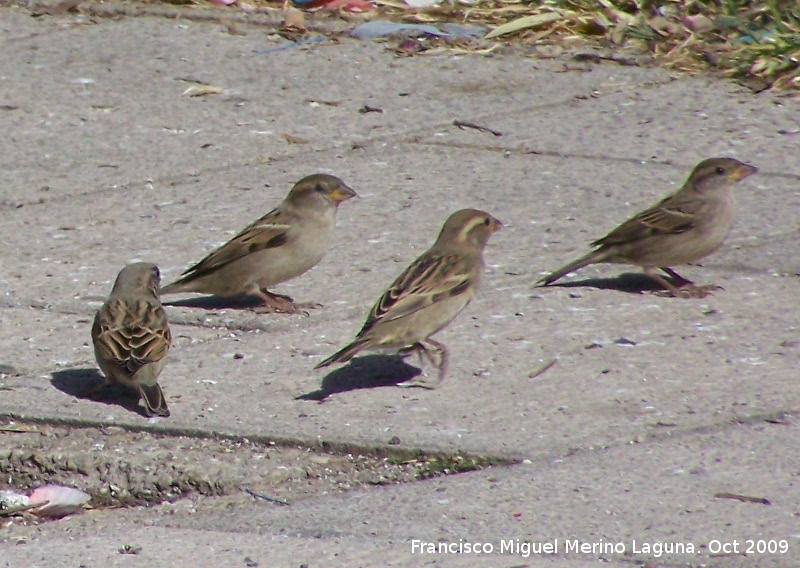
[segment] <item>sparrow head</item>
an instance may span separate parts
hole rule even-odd
[[[160,283],[160,271],[154,263],[140,262],[126,265],[120,272],[117,277],[111,295],[119,295],[129,293],[134,293],[151,292],[156,298]]]
[[[742,179],[758,172],[757,168],[732,158],[711,158],[701,162],[695,167],[685,184],[701,192],[705,192],[716,189],[728,188]]]
[[[318,207],[322,205],[337,207],[343,201],[357,196],[356,192],[337,177],[326,174],[313,174],[302,179],[295,184],[285,200],[290,204],[297,207]]]
[[[471,245],[483,249],[492,234],[500,230],[503,226],[502,222],[486,212],[474,209],[464,209],[453,213],[446,221],[436,243],[452,242]]]

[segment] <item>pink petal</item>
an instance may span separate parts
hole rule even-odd
[[[29,499],[32,504],[44,504],[38,508],[30,510],[32,513],[40,516],[58,518],[77,512],[82,509],[82,506],[90,500],[90,496],[86,493],[74,488],[55,485],[48,485],[37,488],[30,496]]]

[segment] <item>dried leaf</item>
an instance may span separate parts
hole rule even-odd
[[[330,10],[336,10],[340,9],[352,12],[366,12],[374,9],[375,5],[368,0],[332,0],[334,1],[325,5],[324,8]]]
[[[695,15],[689,15],[684,18],[683,23],[692,31],[698,33],[706,32],[713,29],[715,26],[712,20],[702,14],[697,14]]]
[[[648,24],[652,30],[664,37],[667,37],[680,34],[681,30],[680,26],[672,23],[665,18],[660,16],[656,16],[648,21]]]
[[[628,27],[629,27],[627,23],[620,23],[614,27],[609,35],[611,42],[617,45],[621,45],[625,39]]]
[[[618,9],[609,0],[597,0],[603,6],[604,12],[614,23],[627,25],[632,23],[636,20],[634,16]]]
[[[208,95],[215,94],[222,94],[224,91],[224,88],[210,85],[194,85],[187,88],[182,94],[184,96],[195,97]]]
[[[241,36],[246,36],[247,32],[238,26],[235,22],[231,21],[225,21],[221,22],[225,25],[227,31],[230,35]]]
[[[495,28],[486,35],[484,39],[490,39],[525,29],[533,28],[547,24],[561,19],[562,15],[557,12],[547,12],[540,14],[522,17],[513,21]]]
[[[308,140],[298,137],[292,135],[285,132],[282,136],[289,144],[308,144],[309,142]]]
[[[323,105],[328,106],[337,107],[341,105],[341,101],[326,100],[309,98],[304,101],[313,106]]]
[[[405,3],[409,6],[413,8],[423,8],[438,5],[440,2],[440,0],[405,0]]]
[[[608,30],[608,26],[604,19],[598,16],[588,19],[580,19],[577,25],[576,29],[583,34],[588,35],[605,35]]]
[[[283,25],[284,27],[299,30],[306,30],[305,23],[304,13],[300,10],[294,7],[289,6],[283,13],[284,18]]]

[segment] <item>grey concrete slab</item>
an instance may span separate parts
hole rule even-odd
[[[294,509],[282,508],[270,511],[271,522],[265,526],[252,507],[235,508],[215,519],[218,524],[265,534],[335,534],[404,542],[409,548],[415,539],[431,542],[489,542],[498,553],[504,540],[543,542],[561,541],[560,558],[567,560],[603,559],[613,565],[626,565],[632,561],[662,566],[790,566],[797,559],[797,540],[794,479],[797,463],[786,454],[780,465],[769,463],[767,452],[789,452],[797,435],[796,425],[778,425],[761,422],[672,437],[649,443],[620,446],[603,451],[581,452],[555,460],[538,460],[528,464],[371,491],[359,491],[322,502],[307,500]],[[711,541],[740,542],[740,552],[748,539],[785,540],[788,550],[783,554],[718,555]],[[566,550],[566,541],[622,543],[625,553],[575,554]],[[680,553],[643,553],[643,543],[693,543],[695,553],[688,553],[688,545]],[[771,506],[716,497],[724,492],[769,498]],[[723,447],[746,447],[749,455],[726,456]],[[531,565],[538,565],[544,554],[531,557]],[[495,565],[514,565],[498,558]],[[203,518],[197,517],[195,527],[202,526]],[[430,555],[432,561],[444,555]]]
[[[524,146],[533,151],[612,162],[620,160],[655,160],[690,166],[697,161],[697,155],[735,154],[756,161],[775,152],[779,155],[795,147],[794,132],[798,125],[793,103],[770,95],[754,97],[750,91],[736,85],[705,77],[674,79],[665,74],[647,78],[615,64],[588,66],[591,92],[569,93],[550,108],[518,106],[493,116],[491,125],[502,133],[502,137],[492,139],[484,134],[473,133],[471,142],[488,141],[511,148]],[[450,129],[423,140],[459,144],[468,136]],[[790,172],[796,177],[798,172],[787,165]],[[598,140],[606,141],[601,147],[596,144]]]
[[[447,566],[583,566],[600,561],[615,567],[635,564],[659,566],[787,567],[796,564],[798,542],[794,480],[798,464],[791,449],[798,433],[796,424],[771,424],[764,421],[696,431],[657,440],[586,452],[407,485],[359,490],[341,496],[312,498],[281,508],[236,497],[223,501],[198,498],[143,510],[94,512],[37,528],[19,528],[18,537],[27,546],[6,549],[11,559],[23,556],[34,561],[58,553],[65,562],[95,562],[113,555],[124,544],[142,548],[139,554],[125,561],[137,566],[167,554],[172,561],[189,557],[206,566],[213,553],[224,559],[247,556],[256,561],[281,565],[398,566],[442,565]],[[429,544],[460,547],[490,544],[493,554],[424,552]],[[745,553],[750,541],[772,541],[786,550],[781,554]],[[768,505],[720,497],[725,493],[767,499]],[[525,546],[540,546],[546,543],[556,548],[553,552],[526,552]],[[213,542],[187,556],[186,543]],[[575,543],[597,547],[594,552],[580,552]],[[734,457],[726,450],[732,446],[745,450]],[[770,462],[768,455],[781,454],[780,463]]]
[[[141,426],[148,421],[130,408],[84,400],[55,384],[54,374],[93,368],[88,327],[120,267],[133,259],[157,262],[167,281],[276,204],[298,178],[320,169],[343,177],[361,196],[342,205],[333,249],[317,268],[276,290],[325,305],[308,316],[256,315],[245,309],[188,307],[181,295],[167,308],[177,340],[162,381],[173,415],[146,426],[383,446],[395,435],[403,446],[528,459],[530,464],[421,483],[302,501],[283,511],[239,501],[200,500],[191,515],[167,507],[130,511],[101,511],[36,528],[10,528],[3,546],[8,565],[68,565],[117,562],[152,566],[154,550],[211,565],[210,543],[235,565],[261,554],[279,565],[408,566],[586,565],[602,555],[491,558],[412,555],[410,539],[498,539],[669,540],[707,544],[712,539],[787,538],[788,555],[740,556],[609,556],[609,564],[623,566],[641,560],[657,566],[794,566],[797,558],[794,460],[798,315],[795,306],[799,169],[792,159],[798,102],[768,94],[754,96],[717,79],[674,78],[668,72],[608,65],[564,73],[563,61],[539,61],[514,56],[442,55],[399,59],[377,44],[344,40],[275,51],[287,43],[257,27],[235,37],[216,24],[143,18],[88,21],[82,16],[31,18],[21,11],[3,8],[2,41],[14,49],[0,61],[0,103],[19,108],[0,111],[0,127],[10,134],[0,142],[0,216],[6,245],[0,253],[1,320],[0,362],[18,371],[1,378],[0,414]],[[436,391],[404,390],[392,384],[414,369],[373,356],[328,372],[313,372],[313,365],[354,336],[371,304],[394,277],[432,242],[448,213],[466,206],[482,207],[507,223],[486,248],[486,278],[475,302],[439,337],[452,351],[451,374]],[[583,252],[587,243],[681,184],[694,162],[714,154],[732,154],[762,169],[737,187],[740,213],[727,245],[699,265],[680,269],[690,278],[726,287],[703,301],[684,301],[619,291],[616,277],[635,268],[591,266],[568,278],[575,286],[534,289],[536,278]],[[220,96],[187,98],[177,77],[194,77],[231,90]],[[713,498],[717,491],[768,496],[772,506]],[[119,555],[119,530],[143,544],[141,556]],[[452,126],[455,118],[501,129],[503,137]],[[556,365],[533,379],[528,375],[555,357]],[[358,113],[364,103],[383,108],[384,113]],[[8,545],[23,533],[30,538],[25,548]],[[282,134],[304,138],[308,144],[288,144]]]
[[[355,41],[318,43],[286,50],[287,41],[254,27],[246,36],[230,35],[222,25],[141,17],[133,30],[126,21],[97,20],[93,25],[82,16],[34,19],[10,10],[6,13],[17,25],[6,29],[17,56],[0,67],[0,77],[15,78],[0,95],[14,109],[0,115],[10,136],[4,147],[3,201],[11,205],[112,188],[139,188],[149,180],[176,181],[198,172],[213,172],[241,163],[311,154],[381,136],[384,140],[427,131],[429,124],[478,115],[481,107],[501,99],[502,104],[552,106],[593,90],[600,78],[575,73],[558,85],[540,81],[538,69],[551,70],[557,65],[523,60],[525,81],[510,80],[508,60],[483,57],[480,69],[471,63],[475,58],[448,54],[426,58],[400,59],[370,44]],[[192,83],[185,79],[202,81],[225,89],[220,96],[190,97],[181,95]],[[357,112],[366,103],[384,109],[383,114]],[[304,144],[288,144],[285,134],[304,140]],[[69,138],[71,152],[64,153],[64,140]]]
[[[532,159],[552,172],[562,159],[439,149],[444,163],[481,162],[483,183],[466,186],[456,204],[441,198],[461,182],[446,166],[405,180],[404,172],[421,170],[428,156],[400,162],[401,149],[354,153],[349,163],[362,197],[341,207],[338,241],[320,266],[279,290],[326,306],[306,317],[255,314],[245,310],[209,311],[187,307],[168,308],[174,324],[191,325],[182,332],[192,338],[207,326],[226,329],[234,338],[202,344],[202,367],[196,369],[180,358],[168,367],[163,386],[183,395],[170,423],[196,423],[201,415],[212,429],[258,430],[282,437],[297,435],[383,444],[393,436],[424,447],[459,449],[525,457],[635,439],[666,423],[687,429],[738,415],[796,409],[800,404],[790,386],[798,354],[792,346],[798,316],[775,308],[776,298],[789,297],[792,281],[763,272],[739,272],[727,258],[745,249],[727,249],[710,258],[716,265],[686,269],[688,277],[722,283],[727,289],[699,303],[588,288],[535,289],[532,282],[544,271],[579,253],[584,230],[560,238],[573,240],[558,255],[540,245],[558,235],[527,206],[532,197],[517,185],[492,204],[486,190],[501,191],[501,172],[524,170]],[[509,224],[487,248],[488,271],[476,302],[440,336],[454,353],[450,376],[437,392],[370,387],[391,384],[391,377],[358,378],[359,367],[316,373],[312,365],[354,336],[373,301],[401,269],[433,241],[442,220],[455,206],[484,206]],[[46,265],[53,277],[37,278],[44,267],[35,260],[17,281],[17,295],[32,295],[31,302],[45,302],[55,291],[54,309],[86,313],[86,325],[116,274],[116,266],[135,259],[157,260],[168,279],[249,222],[267,192],[273,204],[288,183],[277,193],[274,188],[235,192],[237,201],[219,208],[212,207],[217,189],[202,187],[181,207],[144,204],[130,211],[133,222],[117,225],[113,241],[97,241],[103,206],[123,205],[124,194],[102,203],[86,196],[74,219],[76,230],[53,232],[71,263]],[[54,252],[52,241],[22,239],[18,247],[32,260]],[[597,211],[618,214],[608,199],[585,193],[590,218],[601,222]],[[146,243],[149,253],[118,259],[119,252],[137,250],[143,231],[158,231],[167,226],[165,236]],[[632,272],[620,267],[585,268],[575,279]],[[526,375],[555,356],[560,362],[537,379]],[[319,395],[320,387],[332,392],[323,406],[294,397]],[[64,408],[46,397],[37,399],[42,413]],[[201,380],[203,396],[192,405],[193,392],[184,389]],[[115,267],[102,281],[95,280],[99,264]],[[164,243],[173,241],[184,262],[170,263],[173,253]],[[641,166],[621,165],[626,178],[641,172]],[[116,420],[141,420],[119,407]],[[768,386],[757,380],[767,367],[772,378]],[[742,201],[759,202],[745,187]],[[765,313],[770,319],[770,334],[763,334]],[[244,168],[254,185],[258,172]],[[387,188],[379,178],[398,179]],[[105,417],[109,409],[101,408],[93,418]],[[93,416],[84,403],[80,416]],[[30,209],[14,210],[22,220]],[[235,229],[205,231],[228,224]],[[244,357],[233,361],[233,349]],[[168,198],[177,203],[177,189]]]

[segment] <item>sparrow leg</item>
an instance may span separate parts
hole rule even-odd
[[[426,347],[424,343],[420,342],[405,350],[405,352],[417,351],[420,358],[420,364],[423,365],[423,358],[427,360],[430,364],[437,366],[439,371],[436,381],[429,381],[426,373],[412,379],[397,384],[397,386],[404,387],[416,387],[430,389],[435,389],[442,381],[446,373],[449,359],[446,349],[443,344],[431,339],[425,340],[433,349]],[[438,354],[438,362],[436,359]]]
[[[419,351],[420,347],[419,343],[415,343],[415,344],[409,347],[404,348],[400,349],[397,353],[400,357],[404,357],[414,352],[415,352]]]
[[[290,303],[294,303],[293,298],[287,295],[284,295],[271,292],[265,288],[262,290],[264,294],[272,299],[278,300],[282,300]]]
[[[398,351],[398,355],[402,357],[406,357],[412,353],[417,353],[418,358],[420,367],[423,367],[426,359],[430,362],[430,357],[426,349],[422,343],[418,342],[409,347],[404,348]],[[424,375],[424,369],[423,372]]]
[[[644,273],[662,286],[665,290],[662,292],[656,292],[657,295],[669,295],[673,297],[681,297],[681,293],[680,290],[667,281],[664,277],[657,273],[655,267],[644,267]]]
[[[675,280],[680,288],[686,285],[690,285],[695,284],[691,281],[682,276],[672,269],[668,267],[660,267],[660,270],[664,271],[668,275],[674,280]]]
[[[666,295],[674,297],[691,298],[703,298],[711,294],[716,290],[722,289],[722,287],[714,285],[705,285],[699,286],[684,278],[671,269],[662,267],[661,270],[663,270],[672,277],[677,279],[681,282],[677,288],[670,283],[660,275],[655,272],[655,268],[649,267],[644,269],[645,273],[665,288],[664,292],[656,292],[656,295],[662,296]]]
[[[432,339],[428,338],[427,342],[434,347],[439,354],[439,365],[438,363],[439,372],[438,376],[439,382],[443,381],[446,374],[449,362],[449,356],[445,346],[441,343]]]
[[[295,303],[290,296],[273,293],[265,289],[260,289],[254,293],[261,298],[264,302],[263,306],[256,308],[255,312],[262,313],[275,313],[298,314],[309,316],[308,309],[313,309],[322,305],[312,303],[300,304]]]

